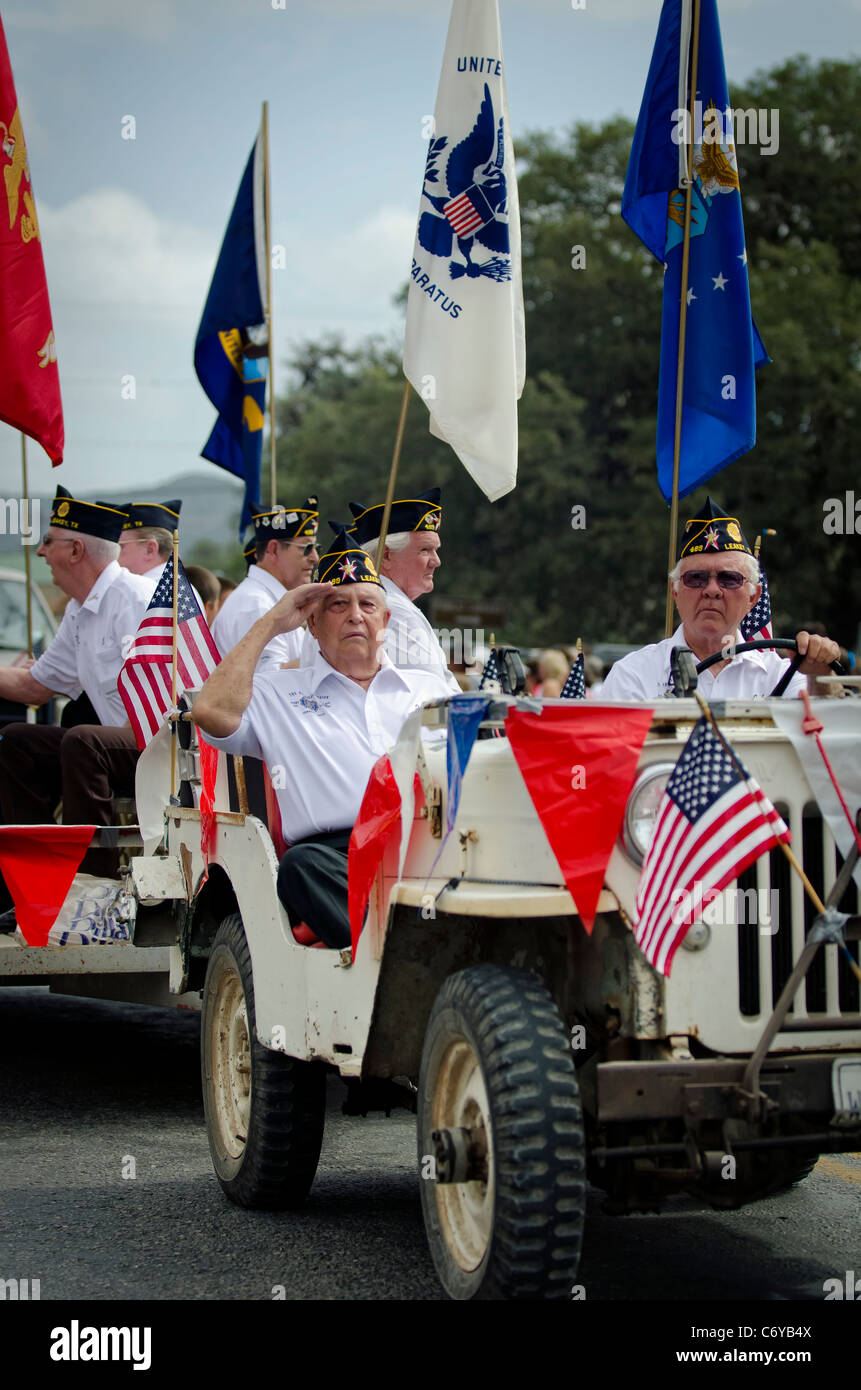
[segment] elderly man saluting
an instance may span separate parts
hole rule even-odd
[[[373,764],[395,744],[404,720],[417,706],[450,693],[444,677],[431,670],[395,668],[379,643],[389,616],[385,593],[370,557],[342,530],[317,565],[317,582],[294,587],[249,630],[208,679],[194,703],[193,717],[212,745],[227,752],[255,756],[286,770],[277,793],[284,836],[291,846],[279,865],[277,892],[294,925],[304,920],[329,947],[343,947],[351,942],[347,900],[347,854],[350,836]],[[260,653],[275,636],[297,630],[304,620],[320,646],[311,665],[300,668],[257,667]]]
[[[688,646],[698,662],[732,644],[743,641],[738,626],[760,596],[759,567],[743,535],[738,519],[728,515],[708,496],[702,515],[686,521],[679,561],[669,575],[681,623],[671,638],[636,651],[614,664],[603,685],[600,699],[610,701],[653,699],[672,694],[671,654],[674,647]],[[717,663],[699,677],[698,688],[707,699],[747,699],[767,697],[789,665],[775,651],[754,650]],[[831,663],[839,658],[839,646],[829,639],[802,631],[797,634],[798,650],[806,657],[799,671],[814,676],[827,674]],[[785,694],[796,695],[806,684],[805,675],[795,674]]]

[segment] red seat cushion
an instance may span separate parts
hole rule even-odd
[[[325,943],[318,938],[306,923],[300,922],[292,927],[292,932],[295,940],[303,946],[312,947],[325,948]]]

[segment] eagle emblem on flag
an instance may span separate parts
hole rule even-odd
[[[511,278],[511,267],[506,178],[504,172],[504,118],[496,120],[489,86],[485,82],[483,100],[471,131],[451,149],[445,162],[446,192],[440,191],[440,160],[451,142],[447,136],[432,138],[429,145],[422,194],[434,211],[422,211],[418,226],[418,241],[424,250],[435,256],[453,256],[456,250],[464,261],[452,259],[449,266],[451,278],[484,276],[501,283]]]

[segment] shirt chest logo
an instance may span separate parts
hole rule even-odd
[[[298,707],[306,714],[325,715],[331,698],[326,695],[319,696],[303,694],[292,692],[290,698],[291,705]]]

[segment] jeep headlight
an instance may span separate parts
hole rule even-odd
[[[675,764],[663,762],[650,765],[638,776],[628,800],[623,827],[623,842],[626,853],[635,864],[642,866],[652,840],[659,806]]]

